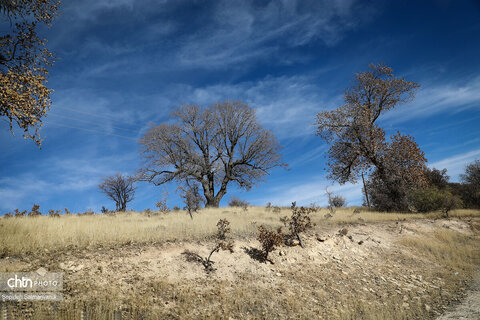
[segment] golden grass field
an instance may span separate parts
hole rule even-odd
[[[250,237],[257,233],[257,227],[262,224],[274,227],[282,226],[279,218],[290,214],[290,208],[282,208],[280,213],[275,213],[263,207],[249,207],[246,212],[241,208],[229,208],[204,209],[194,214],[193,221],[185,211],[170,212],[165,214],[157,212],[151,212],[148,217],[146,213],[128,212],[121,212],[111,215],[98,214],[94,215],[64,215],[59,218],[46,216],[5,218],[0,220],[0,256],[31,254],[44,250],[63,250],[69,248],[86,248],[100,246],[114,247],[118,245],[137,243],[159,243],[171,241],[194,241],[207,239],[215,233],[218,219],[226,218],[230,221],[233,236]],[[358,214],[353,213],[354,207],[337,209],[330,219],[324,217],[330,210],[322,209],[312,215],[312,221],[318,225],[339,224],[343,223],[395,221],[407,219],[420,219],[441,217],[441,213],[419,214],[393,213],[384,213],[362,210]],[[456,210],[450,213],[450,217],[460,217],[479,216],[480,212],[475,210]]]
[[[480,264],[480,210],[455,210],[445,220],[440,213],[421,214],[381,213],[361,209],[359,213],[354,213],[354,208],[337,209],[331,218],[326,218],[327,208],[311,214],[315,227],[304,235],[305,248],[284,246],[272,253],[273,264],[262,263],[248,256],[246,248],[258,248],[257,227],[262,224],[275,228],[281,225],[279,218],[291,214],[290,208],[282,208],[279,214],[262,207],[249,207],[246,212],[241,208],[204,209],[194,215],[192,220],[186,212],[150,213],[125,212],[112,215],[78,215],[4,218],[0,220],[0,271],[30,271],[43,267],[52,272],[64,272],[65,301],[59,304],[30,302],[2,304],[3,312],[10,314],[16,319],[128,319],[408,319],[435,319],[456,299],[461,299]],[[201,265],[186,261],[183,252],[188,249],[205,257],[212,246],[217,221],[224,218],[230,220],[235,248],[234,253],[220,252],[213,255],[216,271],[207,275]],[[344,228],[349,229],[346,236],[337,231]],[[327,239],[320,243],[317,234]]]

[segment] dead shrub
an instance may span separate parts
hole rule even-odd
[[[26,210],[22,211],[20,211],[17,209],[15,209],[14,212],[15,212],[14,216],[17,217],[21,217],[26,216],[24,215],[28,212]]]
[[[234,196],[230,199],[229,206],[232,207],[239,207],[246,211],[248,210],[249,203],[246,201],[239,198],[235,196]]]
[[[233,241],[227,241],[227,234],[231,232],[230,226],[230,222],[226,219],[220,219],[217,223],[217,232],[215,236],[216,243],[214,247],[206,258],[202,257],[196,253],[187,250],[182,253],[186,256],[187,261],[201,263],[204,267],[206,272],[209,273],[216,270],[213,267],[214,261],[211,260],[212,254],[221,250],[230,251],[228,252],[233,253]]]
[[[49,212],[49,216],[52,217],[60,217],[61,210],[56,210],[50,209]]]
[[[34,204],[31,211],[28,214],[28,216],[38,216],[43,214],[39,211],[40,206],[35,204]]]
[[[258,228],[259,233],[257,239],[260,243],[262,247],[262,251],[263,255],[262,259],[264,263],[268,261],[272,264],[275,264],[270,260],[268,258],[269,253],[275,250],[275,248],[283,244],[284,235],[282,234],[281,227],[276,230],[277,231],[270,230],[266,228],[262,224]]]
[[[311,222],[310,213],[318,211],[315,208],[297,207],[295,202],[293,202],[291,207],[292,211],[292,215],[289,217],[286,216],[280,219],[280,220],[289,231],[289,233],[286,237],[287,243],[288,245],[292,245],[294,239],[297,239],[301,247],[304,248],[304,246],[300,234],[306,231],[314,226],[315,224]]]
[[[277,206],[274,206],[272,210],[273,213],[280,213],[281,212],[281,208]]]

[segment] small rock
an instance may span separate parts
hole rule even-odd
[[[283,250],[280,250],[279,253],[280,256],[285,256],[286,254],[287,253]]]
[[[404,308],[409,309],[409,304],[405,302],[402,304],[403,309]]]
[[[276,273],[276,276],[281,277],[283,275],[280,273]]]
[[[431,307],[429,305],[425,304],[424,306],[426,311],[430,311],[431,309]]]
[[[357,243],[360,245],[361,245],[365,242],[362,240],[361,240]]]
[[[35,271],[40,275],[43,276],[47,273],[47,270],[45,268],[41,267]]]

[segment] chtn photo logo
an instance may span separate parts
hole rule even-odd
[[[11,278],[8,279],[7,282],[8,287],[13,288],[31,288],[33,287],[33,283],[32,279],[25,277],[18,278],[16,274],[15,275],[15,276]]]

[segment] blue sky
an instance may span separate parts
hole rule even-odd
[[[322,110],[336,108],[342,104],[342,91],[351,84],[353,73],[367,70],[369,63],[383,62],[394,68],[396,74],[421,85],[414,102],[401,106],[382,117],[381,122],[389,134],[399,131],[413,136],[425,152],[430,167],[447,168],[452,181],[457,181],[466,164],[480,157],[480,5],[478,1],[320,1],[205,1],[65,0],[52,27],[41,29],[57,57],[55,66],[50,71],[49,86],[54,89],[52,106],[41,132],[44,142],[41,150],[18,133],[13,138],[6,122],[0,120],[0,214],[16,209],[30,209],[34,202],[43,210],[68,208],[74,212],[115,206],[97,188],[101,177],[119,172],[132,173],[141,166],[138,141],[148,128],[166,120],[172,109],[183,103],[206,105],[226,99],[243,101],[254,107],[263,126],[272,130],[284,147],[282,153],[291,170],[277,169],[262,183],[247,192],[231,188],[220,205],[226,205],[233,194],[256,205],[274,204],[286,205],[295,200],[300,204],[326,204],[325,187],[347,198],[349,205],[362,204],[361,185],[334,185],[325,178],[327,146],[314,133],[315,114]],[[164,188],[142,183],[130,208],[137,210],[154,207]],[[181,205],[174,183],[166,186],[169,193],[168,206]]]

